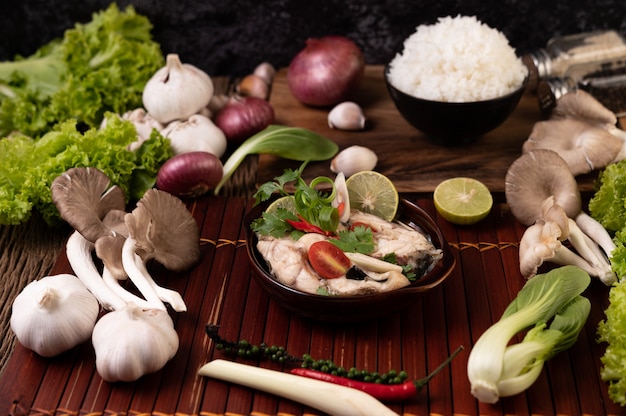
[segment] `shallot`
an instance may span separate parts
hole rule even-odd
[[[235,97],[231,98],[228,102],[216,116],[214,120],[215,123],[225,135],[228,142],[239,144],[256,133],[264,129],[274,122],[275,114],[272,106],[266,100],[256,97],[249,96],[245,97]]]
[[[287,78],[289,88],[296,99],[305,104],[315,106],[331,106],[345,100],[349,94],[353,92],[360,83],[364,75],[365,61],[361,49],[351,40],[342,36],[328,36],[317,39],[307,39],[305,48],[295,56],[288,67]]]
[[[156,183],[158,189],[179,197],[196,197],[202,195],[215,188],[222,178],[223,172],[223,167],[221,161],[212,153],[199,151],[179,154],[171,158],[163,164],[158,173]]]

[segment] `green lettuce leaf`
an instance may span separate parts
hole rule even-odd
[[[164,65],[164,57],[158,44],[151,39],[152,25],[146,17],[136,14],[133,7],[129,6],[122,13],[114,3],[105,10],[94,14],[88,24],[76,24],[73,28],[66,30],[63,37],[43,46],[31,56],[26,58],[17,57],[14,61],[0,63],[0,138],[16,131],[36,139],[49,132],[56,123],[73,118],[82,131],[99,125],[106,111],[120,113],[141,106],[141,95],[145,84],[154,73]]]
[[[173,155],[169,141],[156,132],[136,151],[127,150],[128,145],[136,140],[137,133],[133,124],[109,113],[104,129],[92,128],[83,133],[78,129],[76,120],[66,120],[37,141],[24,136],[14,136],[0,140],[0,224],[13,225],[29,220],[32,210],[38,210],[49,224],[55,224],[59,219],[58,211],[52,202],[50,191],[50,185],[55,178],[72,167],[92,167],[102,170],[116,184],[124,190],[128,200],[140,198],[147,189],[153,186],[159,167]]]

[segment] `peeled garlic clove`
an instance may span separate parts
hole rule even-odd
[[[214,85],[209,75],[200,69],[190,64],[182,64],[177,54],[168,54],[166,60],[166,66],[158,70],[145,85],[142,97],[143,105],[149,114],[160,123],[165,124],[178,119],[185,119],[198,112],[209,104],[214,92]]]
[[[169,139],[174,153],[178,154],[196,151],[203,151],[211,153],[219,158],[225,153],[227,146],[227,140],[224,133],[208,118],[200,114],[196,114],[183,121],[175,121],[167,125],[161,132],[163,136]]]
[[[346,101],[335,106],[328,114],[328,121],[329,127],[344,130],[362,130],[365,126],[366,119],[360,106],[354,102]]]
[[[346,178],[357,172],[372,170],[375,168],[378,159],[376,154],[370,149],[366,147],[354,145],[343,150],[332,159],[330,167],[331,171],[335,173],[343,172]]]

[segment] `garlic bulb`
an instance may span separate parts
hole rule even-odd
[[[365,127],[365,123],[366,119],[360,106],[354,102],[346,101],[335,106],[328,114],[328,121],[329,127],[344,130],[363,130]]]
[[[172,320],[166,311],[155,309],[143,309],[129,302],[126,307],[106,314],[97,323],[93,331],[92,340],[96,357],[96,368],[99,375],[106,381],[112,382],[119,381],[134,381],[146,374],[152,373],[162,369],[169,360],[175,356],[179,346],[179,339]]]
[[[97,300],[77,277],[69,274],[58,274],[44,277],[28,284],[15,299],[12,306],[12,315],[10,321],[10,325],[18,340],[25,347],[44,357],[52,357],[64,352],[85,341],[90,337],[99,313],[99,305]]]
[[[154,129],[160,131],[165,127],[142,108],[138,108],[127,112],[122,115],[122,119],[131,121],[137,130],[137,140],[129,145],[129,150],[133,151],[139,148],[143,142],[149,139]]]
[[[225,153],[227,146],[227,140],[223,132],[207,117],[196,113],[184,121],[175,121],[167,125],[160,133],[169,139],[175,154],[185,153],[195,151],[203,151],[211,153],[219,158]]]
[[[332,159],[330,167],[331,171],[335,173],[343,172],[346,177],[348,177],[357,172],[364,171],[373,170],[377,163],[378,159],[376,154],[370,149],[366,147],[355,145],[353,145],[341,151]]]
[[[166,124],[178,119],[184,119],[198,112],[209,104],[214,92],[214,85],[209,75],[200,69],[190,64],[182,64],[177,54],[168,54],[166,60],[166,66],[158,70],[145,85],[142,97],[144,107],[152,117],[162,124]]]

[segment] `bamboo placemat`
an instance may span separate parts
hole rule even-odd
[[[153,266],[152,271],[161,283],[182,293],[189,311],[174,316],[181,343],[179,351],[163,370],[132,383],[106,383],[96,374],[92,349],[88,343],[53,359],[41,359],[18,344],[0,381],[0,413],[15,415],[283,415],[320,414],[314,410],[271,395],[212,379],[196,376],[197,369],[212,358],[224,358],[204,333],[206,323],[218,324],[222,337],[283,345],[295,356],[307,352],[317,358],[330,358],[341,365],[384,371],[392,368],[406,370],[412,378],[421,378],[461,344],[466,348],[443,372],[436,376],[414,401],[388,406],[403,415],[487,415],[534,414],[538,415],[619,414],[621,409],[607,399],[607,386],[599,377],[600,359],[604,346],[596,343],[596,328],[607,302],[607,288],[595,280],[585,293],[593,303],[591,316],[577,343],[568,351],[559,355],[547,364],[539,379],[526,393],[502,400],[496,405],[479,404],[470,394],[466,373],[467,358],[473,342],[500,314],[525,282],[518,272],[517,244],[523,230],[503,204],[497,204],[488,218],[474,226],[457,227],[437,218],[457,258],[457,266],[446,282],[401,312],[374,321],[339,325],[312,321],[288,313],[266,295],[251,279],[244,242],[243,215],[252,202],[245,198],[206,198],[197,199],[190,207],[202,230],[203,260],[191,272],[175,274]],[[62,251],[52,271],[61,272],[71,270]],[[431,199],[419,199],[418,204],[436,217]],[[282,370],[280,364],[249,362],[254,365]]]
[[[0,225],[0,335],[0,377],[3,372],[16,341],[9,324],[13,300],[27,284],[50,273],[71,230],[67,227],[51,228],[36,213],[26,222],[17,226]],[[253,195],[258,162],[258,156],[254,155],[247,157],[221,191],[222,196],[232,196],[249,198]]]

